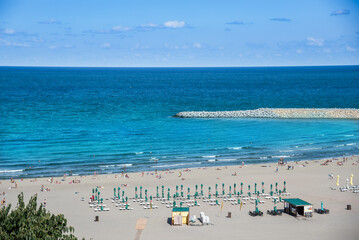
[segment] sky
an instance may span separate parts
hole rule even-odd
[[[196,67],[287,66],[320,65],[359,65],[359,0],[303,0],[299,1],[255,0],[223,0],[219,1],[203,0],[178,1],[138,0],[125,1],[119,0],[0,0],[0,66],[65,66],[88,67]]]

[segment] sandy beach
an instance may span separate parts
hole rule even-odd
[[[326,160],[291,162],[287,165],[294,166],[294,170],[288,170],[288,166],[279,166],[275,163],[239,166],[181,169],[155,172],[133,173],[127,173],[129,177],[119,174],[113,174],[93,176],[73,176],[64,178],[53,178],[52,184],[48,178],[31,179],[2,180],[0,186],[1,195],[5,191],[5,196],[0,196],[2,201],[5,197],[6,204],[17,202],[17,197],[20,192],[24,193],[26,201],[34,194],[38,194],[38,202],[42,204],[46,198],[46,208],[53,213],[63,213],[68,220],[69,224],[75,227],[75,235],[81,238],[92,239],[200,239],[275,239],[359,239],[359,194],[348,191],[331,190],[331,187],[336,187],[336,176],[340,175],[340,186],[345,186],[348,178],[353,174],[353,185],[359,185],[359,156],[352,156],[343,161],[343,158],[330,159],[325,166]],[[240,191],[240,183],[243,182],[243,192],[248,194],[248,185],[251,185],[251,191],[254,192],[254,183],[258,184],[257,189],[261,191],[261,183],[264,182],[265,193],[270,193],[270,183],[275,191],[275,183],[278,182],[278,189],[283,190],[283,181],[291,198],[300,198],[312,204],[314,208],[320,208],[321,201],[325,202],[324,207],[330,210],[330,214],[321,215],[313,212],[313,218],[295,217],[285,214],[278,216],[270,216],[266,212],[273,209],[274,205],[272,201],[260,197],[265,203],[258,205],[259,209],[265,213],[262,217],[249,217],[248,210],[254,210],[255,205],[247,201],[241,210],[239,205],[233,205],[218,198],[220,205],[212,206],[207,202],[198,199],[199,207],[190,207],[190,214],[199,217],[201,211],[210,217],[210,225],[202,226],[172,226],[167,222],[173,210],[155,199],[157,185],[161,196],[161,186],[164,185],[166,198],[167,188],[171,188],[171,195],[175,194],[176,186],[183,185],[185,197],[189,186],[191,194],[195,194],[195,185],[203,185],[204,195],[208,195],[208,186],[212,189],[212,198],[215,191],[215,184],[218,184],[218,191],[222,192],[222,182],[228,194],[229,187],[236,183],[236,190]],[[153,205],[157,205],[159,209],[144,209],[138,202],[128,201],[135,210],[127,211],[119,210],[111,200],[114,189],[120,187],[128,198],[135,197],[135,186],[148,190],[148,196],[154,196]],[[109,211],[97,212],[90,208],[88,201],[92,194],[92,189],[98,187],[105,204]],[[141,232],[136,229],[136,222],[143,217],[148,221]],[[277,203],[278,209],[283,209],[283,203]],[[350,203],[352,210],[345,210]],[[95,222],[95,216],[99,216],[99,221]],[[231,212],[231,218],[227,218],[228,212]],[[328,174],[333,174],[333,179]],[[44,191],[40,191],[43,185]]]

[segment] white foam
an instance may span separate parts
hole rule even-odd
[[[224,162],[236,161],[238,159],[217,159],[217,161]]]
[[[196,165],[201,164],[201,162],[196,162],[194,163],[183,163],[173,164],[161,165],[151,166],[151,168],[167,168],[181,166]]]
[[[293,152],[295,150],[281,150],[278,152]]]
[[[215,162],[217,160],[215,159],[210,159],[206,161],[210,162]]]
[[[281,156],[271,156],[274,158],[279,158],[290,157],[292,157],[287,155],[283,155]]]
[[[124,166],[128,167],[132,166],[132,164],[124,164]]]
[[[345,145],[343,144],[339,145],[334,146],[336,147],[343,147]]]
[[[202,158],[213,158],[218,157],[216,155],[213,155],[209,156],[202,156]]]
[[[0,173],[9,173],[20,172],[24,171],[24,169],[20,169],[18,170],[0,170]]]
[[[98,167],[103,168],[115,167],[117,165],[101,165]]]
[[[260,157],[260,159],[267,159],[269,157]]]
[[[155,157],[151,157],[150,160],[157,160],[159,159]]]
[[[304,149],[299,149],[303,151],[314,150],[318,150],[323,148],[302,148]]]
[[[238,150],[244,148],[242,147],[230,147],[227,149],[234,150]]]
[[[350,135],[343,135],[346,137],[351,137],[355,135],[352,134]]]
[[[356,143],[350,143],[348,144],[344,144],[347,146],[356,145]]]
[[[134,154],[139,155],[143,154],[143,152],[137,152]]]

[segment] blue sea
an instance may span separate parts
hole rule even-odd
[[[181,111],[198,111],[243,110],[261,108],[359,108],[359,66],[330,66],[322,67],[207,68],[74,68],[0,67],[0,178],[17,178],[90,174],[96,171],[100,173],[120,173],[126,165],[126,171],[148,171],[179,168],[226,165],[275,162],[282,157],[288,161],[309,160],[348,155],[359,154],[359,121],[354,120],[252,119],[180,119],[171,116]]]

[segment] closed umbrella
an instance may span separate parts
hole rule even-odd
[[[236,183],[234,183],[234,195],[236,195]]]
[[[231,190],[231,186],[229,186],[229,196],[231,199],[232,195]]]
[[[140,186],[140,199],[144,198],[142,196],[142,186]]]
[[[255,189],[254,193],[257,194],[257,183],[255,183]]]
[[[164,185],[162,185],[162,198],[164,198]]]
[[[353,174],[351,174],[350,183],[351,186],[353,186]]]
[[[157,186],[157,190],[156,197],[159,198],[159,186]]]
[[[264,194],[264,182],[262,182],[262,194]]]
[[[339,188],[339,175],[337,175],[337,182],[336,184]]]

